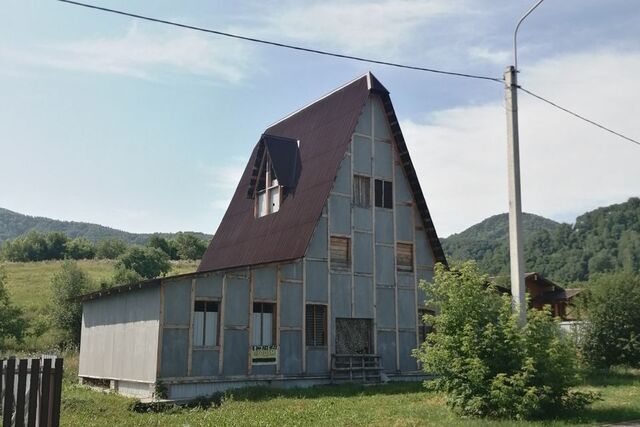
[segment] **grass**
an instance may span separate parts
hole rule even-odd
[[[12,262],[2,263],[8,276],[6,285],[12,302],[23,309],[27,320],[34,321],[40,319],[46,319],[49,311],[49,305],[52,296],[51,281],[54,274],[60,270],[63,260],[17,263]],[[110,278],[114,271],[115,260],[81,260],[77,262],[80,268],[85,271],[93,280],[94,286],[98,287],[100,280]],[[55,341],[53,331],[48,331],[40,337],[27,339],[26,348],[33,349],[48,349]],[[170,275],[195,271],[197,267],[197,262],[193,261],[172,262],[172,269]]]
[[[385,385],[367,386],[356,385],[324,386],[302,389],[249,388],[230,392],[218,406],[190,408],[175,407],[162,412],[136,413],[128,408],[135,401],[115,394],[95,391],[76,384],[75,376],[75,358],[65,360],[67,373],[65,377],[62,405],[62,425],[71,426],[260,426],[449,426],[553,426],[598,425],[640,418],[640,370],[628,369],[590,375],[585,381],[584,387],[601,392],[603,400],[578,414],[568,414],[559,418],[535,422],[462,418],[446,408],[442,397],[424,389],[421,383],[393,383]]]

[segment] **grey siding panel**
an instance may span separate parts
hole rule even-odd
[[[356,318],[373,318],[374,314],[373,303],[373,295],[374,289],[372,277],[360,276],[354,276],[355,295],[354,308]]]
[[[376,248],[376,278],[377,284],[390,285],[394,285],[395,279],[394,248],[386,246],[378,246]]]
[[[323,261],[318,261],[308,260],[306,263],[306,297],[307,301],[322,302],[328,302],[328,269],[327,262]]]
[[[413,242],[414,238],[413,234],[414,230],[413,221],[413,207],[410,206],[396,205],[396,236],[397,240]]]
[[[356,132],[367,135],[371,135],[372,128],[371,115],[371,107],[372,107],[370,98],[368,99],[365,104],[362,111],[357,123]]]
[[[342,196],[332,195],[331,194],[329,207],[330,211],[329,215],[330,217],[330,227],[331,233],[344,234],[351,234],[351,216],[350,212],[351,204],[351,198]]]
[[[422,280],[428,282],[432,282],[433,278],[433,271],[425,269],[418,268],[417,274],[418,282]],[[427,296],[423,289],[419,285],[418,290],[418,305],[421,306],[425,305],[425,303]]]
[[[248,320],[249,316],[248,312],[249,296],[249,283],[248,279],[227,276],[227,283],[225,291],[225,301],[222,302],[225,304],[224,326],[248,326]]]
[[[357,206],[353,208],[354,220],[354,228],[360,230],[372,231],[372,225],[371,210],[369,209],[358,207]]]
[[[252,269],[253,281],[253,300],[276,300],[277,267],[274,264],[269,266]]]
[[[277,366],[274,364],[253,364],[252,367],[252,375],[275,375],[277,370]]]
[[[408,181],[401,167],[395,167],[395,178],[394,182],[395,188],[395,194],[396,202],[400,203],[413,201],[413,196],[409,186]],[[419,224],[421,219],[419,215],[417,218]]]
[[[341,162],[339,169],[335,178],[334,184],[332,188],[332,191],[351,195],[351,160],[350,156],[346,156]]]
[[[189,325],[190,320],[191,302],[191,278],[185,278],[177,281],[169,281],[162,283],[165,285],[164,294],[165,307],[164,312],[164,325]]]
[[[377,349],[378,353],[381,357],[381,361],[385,371],[388,372],[392,372],[396,371],[396,359],[395,336],[395,332],[391,331],[378,331]]]
[[[377,288],[376,306],[377,328],[395,328],[395,300],[394,289],[390,288]]]
[[[415,333],[406,331],[401,331],[399,334],[399,344],[400,366],[400,371],[416,371],[418,368],[417,364],[417,360],[412,356],[412,351],[417,347],[416,342],[416,338]]]
[[[222,288],[223,274],[219,273],[216,273],[206,277],[200,277],[196,279],[196,297],[203,297],[220,298]]]
[[[371,174],[371,167],[372,145],[370,139],[359,136],[353,136],[353,143],[354,167],[354,174],[360,174],[370,176]]]
[[[338,318],[351,317],[351,276],[349,275],[331,273],[331,305],[332,303],[331,312],[333,318]]]
[[[374,133],[376,138],[386,139],[390,139],[391,137],[390,131],[386,114],[380,100],[376,99],[373,103],[374,127]]]
[[[434,266],[434,259],[432,251],[428,241],[424,230],[416,230],[416,261],[418,265],[427,266]]]
[[[327,258],[327,249],[328,245],[327,240],[327,217],[320,217],[317,224],[313,235],[308,247],[306,256],[314,258]]]
[[[79,361],[79,376],[134,380],[152,382],[156,380],[157,355],[159,331],[160,299],[160,286],[154,286],[85,302],[83,304],[83,312]]]
[[[301,331],[281,331],[280,334],[280,360],[281,370],[283,374],[298,374],[302,372],[302,357],[301,353],[302,349],[302,335]]]
[[[407,287],[414,288],[415,286],[415,282],[413,273],[403,272],[398,272],[398,285],[401,287]]]
[[[393,214],[391,210],[376,208],[375,211],[375,238],[377,243],[394,244],[393,233]]]
[[[163,331],[161,365],[161,377],[172,377],[187,376],[188,339],[189,329],[165,329]]]
[[[415,295],[414,290],[398,289],[398,324],[399,328],[411,329],[415,330],[417,313],[415,301]]]
[[[249,344],[248,331],[244,330],[227,329],[224,333],[224,358],[223,373],[226,375],[241,375],[247,373]]]
[[[354,262],[354,273],[372,273],[373,271],[372,234],[356,232],[354,234],[353,256]]]
[[[219,350],[196,350],[194,349],[192,353],[192,376],[213,376],[218,375]]]
[[[389,180],[392,179],[392,147],[390,143],[381,142],[376,140],[374,143],[375,156],[373,160],[374,168],[374,175],[377,177],[382,177]]]
[[[302,301],[302,284],[294,284],[283,282],[281,286],[281,293],[280,324],[284,327],[302,327],[302,313],[304,305]]]
[[[323,347],[315,348],[311,348],[307,347],[307,374],[321,374],[328,373],[327,349]]]
[[[302,262],[303,261],[299,260],[294,262],[282,264],[281,267],[281,278],[284,280],[291,280],[289,279],[298,280],[302,280],[303,270]],[[324,255],[326,258],[326,251]],[[326,230],[324,234],[326,235]],[[326,236],[325,240],[326,242]]]

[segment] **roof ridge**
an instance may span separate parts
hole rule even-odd
[[[284,121],[306,109],[328,97],[363,78],[367,79],[368,86],[368,90],[372,89],[371,88],[369,75],[370,76],[371,74],[369,70],[368,72],[358,77],[329,92],[317,99],[305,105],[273,123],[269,124],[266,128],[265,132],[280,123]]]

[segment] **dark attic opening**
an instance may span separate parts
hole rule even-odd
[[[255,200],[255,214],[257,218],[277,212],[288,196],[294,193],[301,169],[299,146],[298,140],[270,135],[263,134],[259,142],[249,187],[247,197]]]

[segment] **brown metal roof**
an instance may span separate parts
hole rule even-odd
[[[331,189],[341,161],[344,156],[362,109],[370,93],[375,93],[382,98],[400,154],[401,161],[411,185],[429,239],[437,261],[447,263],[432,221],[387,91],[370,73],[357,79],[269,127],[264,134],[297,140],[300,144],[300,174],[295,189],[288,193],[278,212],[258,218],[254,214],[254,200],[247,197],[260,144],[256,145],[229,206],[197,270],[206,271],[296,259],[303,257],[315,227]]]

